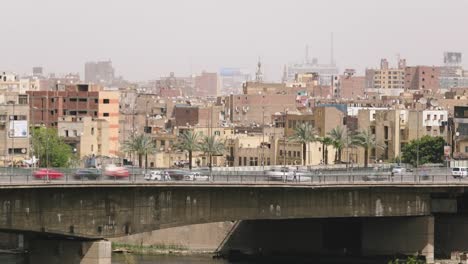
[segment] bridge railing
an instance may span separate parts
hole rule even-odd
[[[397,174],[392,174],[391,170],[384,168],[380,169],[376,168],[342,169],[334,169],[296,170],[282,171],[278,170],[250,171],[240,169],[227,171],[207,171],[199,172],[199,176],[181,178],[166,178],[153,180],[149,179],[145,179],[145,170],[131,170],[128,175],[113,174],[109,175],[102,171],[90,175],[82,174],[76,175],[76,169],[66,168],[55,168],[48,171],[41,171],[36,168],[0,168],[0,185],[31,183],[29,184],[69,183],[92,184],[99,182],[102,183],[131,183],[135,182],[144,183],[154,183],[163,181],[170,183],[224,183],[257,183],[261,184],[290,183],[313,184],[356,184],[378,182],[405,183],[428,183],[432,182],[436,183],[447,182],[453,183],[464,182],[468,183],[468,177],[457,178],[453,177],[450,168],[434,168],[409,171]]]

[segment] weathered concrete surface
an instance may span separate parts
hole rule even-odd
[[[111,242],[107,241],[84,241],[86,242],[75,241],[57,240],[31,239],[29,242],[29,264],[61,264],[65,263],[70,264],[111,264]]]
[[[362,228],[362,253],[365,255],[391,255],[395,254],[416,255],[420,254],[426,257],[426,263],[434,263],[434,217],[430,216],[423,217],[391,218],[370,218],[363,221]]]
[[[421,216],[430,214],[430,193],[420,189],[379,188],[343,189],[279,188],[248,188],[244,187],[212,188],[181,187],[104,188],[42,188],[25,190],[21,189],[0,190],[0,229],[24,231],[32,231],[93,238],[114,237],[172,227],[201,223],[254,219],[281,219],[304,218],[409,216]]]
[[[182,226],[158,230],[114,238],[110,239],[111,242],[133,245],[137,245],[150,246],[155,245],[162,246],[161,248],[172,246],[178,246],[190,252],[215,252],[231,230],[234,224],[231,220],[226,222],[220,222]]]
[[[190,224],[245,219],[277,219],[300,218],[347,217],[399,216],[429,215],[430,211],[429,193],[392,189],[388,190],[364,189],[354,191],[299,189],[213,188],[214,189],[182,188],[175,188],[161,188],[53,189],[38,189],[27,192],[16,190],[0,191],[0,228],[9,229],[29,230],[90,237],[112,237],[164,228]]]

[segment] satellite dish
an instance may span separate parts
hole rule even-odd
[[[437,100],[436,99],[432,99],[430,102],[431,106],[436,107],[439,105]]]
[[[422,104],[427,104],[427,99],[423,97],[421,98],[420,98],[418,102]]]

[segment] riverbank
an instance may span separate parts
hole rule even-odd
[[[192,250],[185,246],[181,245],[167,245],[163,244],[147,245],[137,245],[121,243],[117,243],[113,242],[112,245],[112,252],[117,254],[121,253],[125,254],[146,255],[177,255],[184,256],[207,255],[211,255],[215,253],[212,251],[208,251]]]

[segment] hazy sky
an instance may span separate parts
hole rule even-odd
[[[468,63],[468,0],[289,0],[38,0],[2,0],[0,20],[2,35],[0,42],[0,69],[22,73],[29,73],[32,66],[43,66],[47,72],[65,73],[70,72],[83,72],[84,62],[90,60],[111,59],[118,74],[130,80],[141,80],[154,79],[171,71],[179,75],[199,72],[204,69],[217,72],[221,66],[241,67],[254,72],[257,57],[261,57],[265,70],[265,79],[280,80],[283,64],[303,60],[305,43],[309,44],[311,57],[316,57],[322,62],[329,62],[330,32],[334,32],[335,46],[335,59],[341,70],[345,68],[355,68],[361,71],[366,67],[377,67],[381,57],[387,57],[394,66],[398,52],[411,65],[419,64],[436,65],[441,64],[443,51],[459,51],[465,53],[464,64]]]

